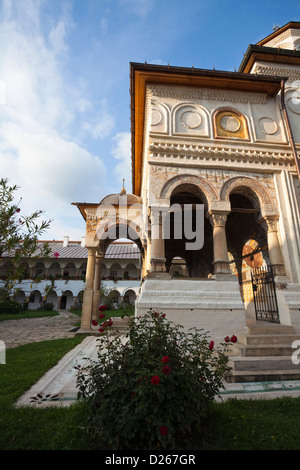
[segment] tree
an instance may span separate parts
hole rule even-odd
[[[13,291],[17,281],[21,280],[25,273],[25,269],[26,264],[29,260],[46,257],[50,251],[47,243],[39,247],[37,243],[38,237],[50,226],[51,220],[46,221],[42,220],[40,224],[36,221],[44,211],[38,210],[27,216],[23,215],[19,206],[21,199],[16,203],[14,196],[19,187],[15,186],[10,186],[7,179],[1,178],[0,183],[0,266],[1,272],[5,270],[4,283],[0,291],[0,299],[7,298]]]

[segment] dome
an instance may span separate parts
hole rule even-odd
[[[120,193],[111,194],[107,196],[106,196],[100,201],[100,205],[127,205],[140,204],[141,202],[141,198],[133,194],[127,194],[124,185],[124,179],[123,182],[123,186],[120,192]]]

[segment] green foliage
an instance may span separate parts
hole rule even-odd
[[[53,303],[46,302],[42,304],[41,309],[42,310],[47,311],[51,311],[55,308],[54,307]]]
[[[111,336],[108,328],[100,339],[98,361],[92,362],[88,374],[84,371],[79,373],[77,386],[79,391],[78,395],[89,405],[89,423],[91,435],[114,447],[124,449],[136,449],[175,448],[183,438],[186,443],[192,434],[199,432],[204,421],[211,411],[211,404],[221,388],[224,376],[229,372],[227,355],[223,347],[218,349],[212,348],[205,333],[201,330],[194,329],[186,333],[181,326],[173,324],[162,315],[156,312],[150,312],[142,317],[130,321],[129,333],[125,340],[118,336]]]
[[[23,310],[21,303],[20,305],[17,301],[11,300],[0,300],[0,315],[3,314],[18,314],[22,312]]]
[[[42,213],[42,211],[36,211],[29,216],[22,215],[19,203],[14,201],[14,194],[18,189],[16,185],[10,187],[7,179],[0,178],[0,267],[4,281],[4,289],[11,293],[16,282],[22,279],[26,273],[26,262],[29,258],[32,260],[47,256],[49,253],[49,247],[44,244],[39,249],[37,246],[37,238],[50,226],[50,221],[42,221],[39,226],[36,220]]]

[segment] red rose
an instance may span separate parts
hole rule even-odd
[[[230,342],[230,339],[228,335],[226,338],[225,336],[225,342],[228,342],[226,343]]]
[[[102,327],[100,328],[99,329],[100,334],[101,333],[105,331],[106,330]]]
[[[166,366],[164,366],[162,370],[163,374],[165,375],[169,375],[171,371],[170,367]]]
[[[92,324],[95,326],[98,324],[96,320],[92,320]]]
[[[101,319],[105,317],[105,314],[101,313],[100,315],[99,313],[99,318]]]
[[[233,335],[230,340],[231,342],[236,343],[237,341],[237,337],[234,335]]]
[[[169,361],[169,357],[168,356],[164,356],[161,361],[161,362],[166,363],[170,362]]]
[[[158,385],[160,381],[160,380],[159,376],[153,376],[151,379],[152,386],[153,385]]]
[[[161,435],[162,436],[166,436],[168,433],[168,427],[164,425],[160,427],[159,431]]]
[[[209,344],[209,349],[212,350],[214,346],[214,341],[211,341]]]

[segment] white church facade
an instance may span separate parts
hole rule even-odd
[[[99,303],[99,283],[106,252],[111,243],[122,237],[132,239],[141,251],[141,283],[135,306],[137,316],[152,308],[164,312],[168,318],[188,328],[195,326],[208,331],[217,342],[229,334],[244,335],[250,323],[264,322],[290,326],[300,334],[300,169],[299,160],[300,138],[300,22],[291,22],[275,31],[257,44],[249,46],[239,70],[232,72],[134,63],[130,63],[130,83],[132,150],[132,193],[127,194],[123,187],[121,193],[107,196],[99,203],[75,203],[86,223],[85,240],[88,256],[82,318],[82,332],[91,330],[91,322]],[[185,220],[190,221],[189,231],[185,225]]]

